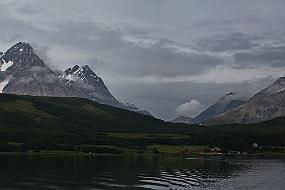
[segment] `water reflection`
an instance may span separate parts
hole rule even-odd
[[[224,183],[228,179],[234,179],[239,176],[243,176],[256,165],[254,161],[222,160],[192,159],[187,159],[182,157],[152,156],[139,156],[135,157],[127,156],[102,156],[90,158],[86,157],[50,156],[30,156],[0,155],[0,189],[95,189],[202,189],[212,187],[216,187],[216,185]]]

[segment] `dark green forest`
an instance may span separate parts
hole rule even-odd
[[[155,118],[126,110],[100,104],[86,99],[78,98],[44,97],[23,96],[4,94],[0,94],[0,152],[8,152],[34,150],[55,150],[106,153],[123,153],[127,150],[134,150],[141,152],[151,145],[190,146],[220,146],[224,151],[231,150],[237,150],[244,151],[249,150],[253,143],[257,143],[262,146],[285,146],[285,118],[277,118],[273,120],[257,124],[239,125],[215,126],[208,127],[204,126],[168,123]]]

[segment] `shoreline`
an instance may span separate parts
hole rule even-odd
[[[0,156],[3,155],[13,155],[34,156],[62,156],[83,157],[90,157],[111,156],[181,156],[193,158],[213,158],[218,159],[216,158],[226,159],[224,158],[231,159],[257,159],[255,158],[261,159],[265,159],[267,158],[272,159],[285,158],[285,153],[281,154],[254,154],[235,156],[230,156],[226,154],[217,154],[219,155],[211,154],[196,153],[190,154],[183,154],[165,153],[161,154],[147,153],[143,153],[123,154],[101,153],[86,153],[82,152],[76,153],[78,152],[62,151],[50,151],[46,152],[42,151],[44,152],[0,152]]]

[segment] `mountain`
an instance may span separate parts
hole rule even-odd
[[[100,103],[106,104],[118,107],[123,107],[114,97],[109,91],[107,87],[105,85],[102,79],[95,74],[87,65],[81,67],[77,65],[72,68],[70,68],[64,71],[59,77],[63,79],[65,86],[70,87],[74,89],[78,95],[78,97],[82,97],[90,99]]]
[[[97,131],[144,131],[144,129],[152,131],[159,130],[161,127],[166,125],[164,121],[148,116],[131,111],[95,102],[87,99],[71,97],[58,97],[26,96],[10,94],[0,94],[0,126],[3,127],[34,127],[39,128],[43,127],[66,128],[81,130],[79,128],[91,128]]]
[[[194,124],[194,119],[189,117],[184,116],[181,116],[177,117],[177,118],[170,121],[170,122],[175,123],[179,123],[190,124]]]
[[[270,120],[277,117],[285,116],[285,77],[281,77],[268,87],[264,89],[249,99],[246,103],[231,110],[206,121],[205,120],[205,124],[212,125],[220,124],[243,123],[255,123]]]
[[[52,70],[47,67],[44,63],[38,56],[34,54],[34,50],[29,44],[25,43],[18,43],[11,48],[2,55],[0,59],[0,65],[1,69],[0,74],[1,85],[0,83],[2,93],[10,93],[26,95],[45,96],[62,96],[73,92],[69,89],[65,88],[62,82]]]
[[[219,101],[212,105],[207,109],[198,115],[194,120],[195,123],[200,123],[216,116],[223,113],[228,111],[245,103],[245,101],[240,98],[237,93],[231,92],[222,97]]]
[[[43,96],[64,97],[80,97],[89,99],[100,103],[131,110],[141,113],[150,115],[150,113],[144,110],[141,110],[134,106],[130,107],[116,100],[105,85],[102,79],[95,74],[87,65],[81,67],[77,65],[62,72],[55,72],[48,67],[41,58],[36,55],[33,48],[27,43],[23,42],[19,42],[4,53],[0,53],[0,93],[16,94],[21,95]]]

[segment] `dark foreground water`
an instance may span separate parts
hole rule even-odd
[[[0,189],[27,189],[31,190],[36,189],[132,189],[211,189],[222,189],[229,190],[233,189],[280,190],[285,189],[285,160],[215,160],[199,159],[179,157],[139,156],[135,157],[121,156],[104,156],[90,158],[86,157],[50,156],[31,156],[9,155],[0,155]]]

